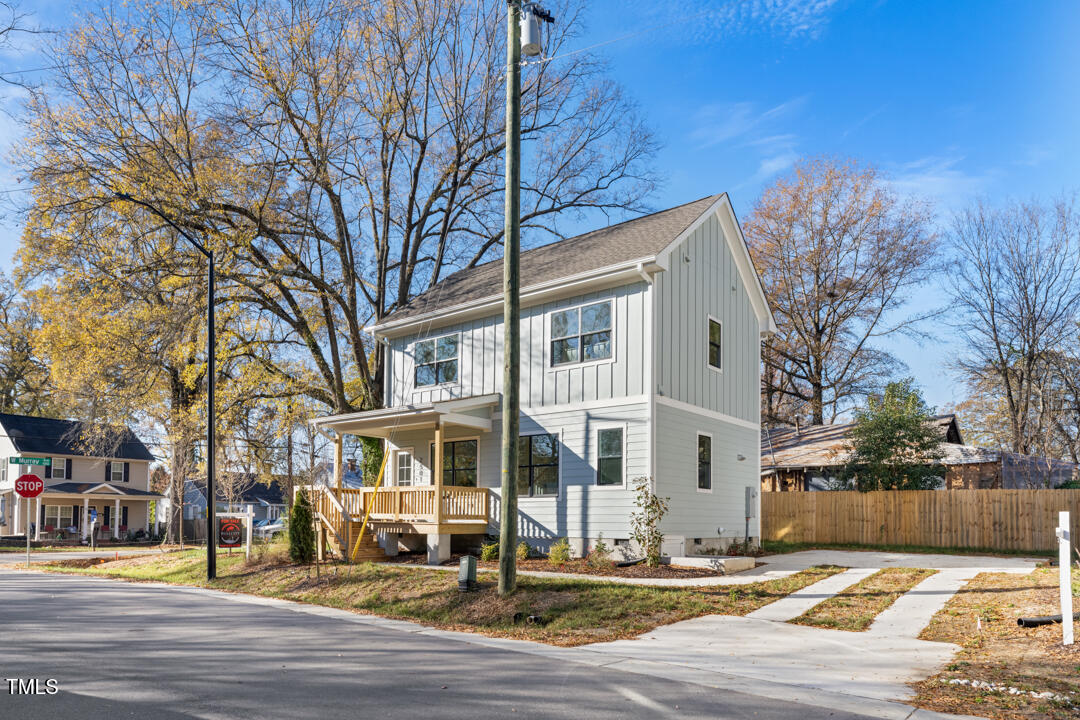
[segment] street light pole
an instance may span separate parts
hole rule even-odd
[[[215,272],[213,252],[192,237],[175,223],[172,219],[152,205],[123,192],[114,192],[117,198],[143,207],[167,223],[179,234],[195,247],[208,260],[207,315],[207,428],[206,432],[207,442],[207,580],[216,579],[216,554],[215,521],[216,517],[215,488],[215,403],[214,398],[216,367],[215,348]],[[182,536],[182,524],[180,530]]]

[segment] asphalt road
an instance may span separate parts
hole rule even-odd
[[[169,588],[35,573],[2,572],[0,580],[0,719],[15,720],[50,717],[89,720],[94,718],[217,719],[448,718],[710,718],[799,719],[827,717],[837,720],[868,717],[606,668],[385,627],[379,627]],[[6,678],[55,679],[60,691],[54,695],[11,695]]]

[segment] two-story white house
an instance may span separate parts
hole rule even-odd
[[[72,421],[0,413],[0,535],[23,536],[30,530],[33,540],[52,539],[86,540],[90,531],[90,517],[96,513],[96,527],[101,539],[123,539],[138,532],[149,533],[149,503],[162,497],[149,489],[149,465],[155,458],[137,436],[126,428],[108,457],[87,455],[80,446],[83,424]],[[26,501],[14,492],[14,480],[24,474],[34,474],[44,479],[45,491],[30,501],[30,514],[26,509]]]
[[[727,194],[710,197],[521,253],[519,535],[538,547],[564,536],[582,554],[602,535],[609,545],[629,544],[635,478],[651,477],[656,494],[671,499],[663,525],[669,554],[689,553],[744,538],[747,489],[760,486],[759,414],[760,340],[776,328]],[[385,409],[316,419],[313,423],[327,434],[353,434],[385,438],[387,492],[342,488],[320,503],[339,544],[356,537],[356,521],[369,509],[384,550],[394,554],[400,541],[415,546],[426,535],[430,560],[448,558],[453,537],[475,544],[476,534],[497,531],[500,476],[500,420],[502,388],[502,260],[453,273],[371,328],[386,352]],[[759,538],[756,509],[749,535]],[[354,523],[328,520],[340,511]]]

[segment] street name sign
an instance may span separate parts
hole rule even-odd
[[[8,458],[8,463],[11,464],[33,466],[51,466],[52,462],[52,457],[22,457],[14,456]]]

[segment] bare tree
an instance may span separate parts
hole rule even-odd
[[[22,158],[36,187],[33,225],[52,235],[75,215],[89,215],[108,228],[131,209],[114,193],[129,192],[171,217],[216,250],[224,300],[248,318],[257,318],[255,340],[273,347],[252,360],[335,413],[381,405],[383,357],[362,327],[392,312],[454,269],[481,262],[498,253],[502,225],[505,5],[498,0],[463,3],[452,0],[216,0],[202,4],[176,1],[102,5],[54,49],[58,66],[50,91],[31,102],[30,139]],[[655,181],[650,165],[656,144],[635,109],[589,53],[578,53],[526,68],[522,97],[522,132],[529,160],[523,173],[522,224],[526,240],[560,234],[560,221],[589,212],[618,213],[640,210]],[[556,9],[560,19],[547,42],[554,56],[580,33],[581,0],[566,0]]]
[[[1059,200],[1048,206],[1035,202],[1016,202],[995,209],[980,201],[954,217],[951,238],[956,260],[951,269],[953,306],[958,310],[957,332],[964,341],[965,353],[956,365],[971,385],[998,396],[1008,432],[1008,450],[1028,454],[1050,449],[1045,438],[1061,420],[1062,402],[1057,390],[1068,388],[1062,371],[1073,372],[1076,364],[1064,365],[1062,351],[1075,343],[1080,295],[1080,220],[1071,200]]]
[[[902,311],[911,294],[924,283],[935,265],[937,240],[930,227],[931,213],[926,203],[899,197],[874,167],[823,156],[800,161],[793,171],[765,190],[745,225],[745,234],[776,318],[778,332],[765,344],[763,402],[767,422],[790,422],[805,413],[812,424],[830,422],[880,385],[898,369],[898,361],[875,344],[876,340],[894,333],[918,334],[917,325],[932,314],[907,314]]]

